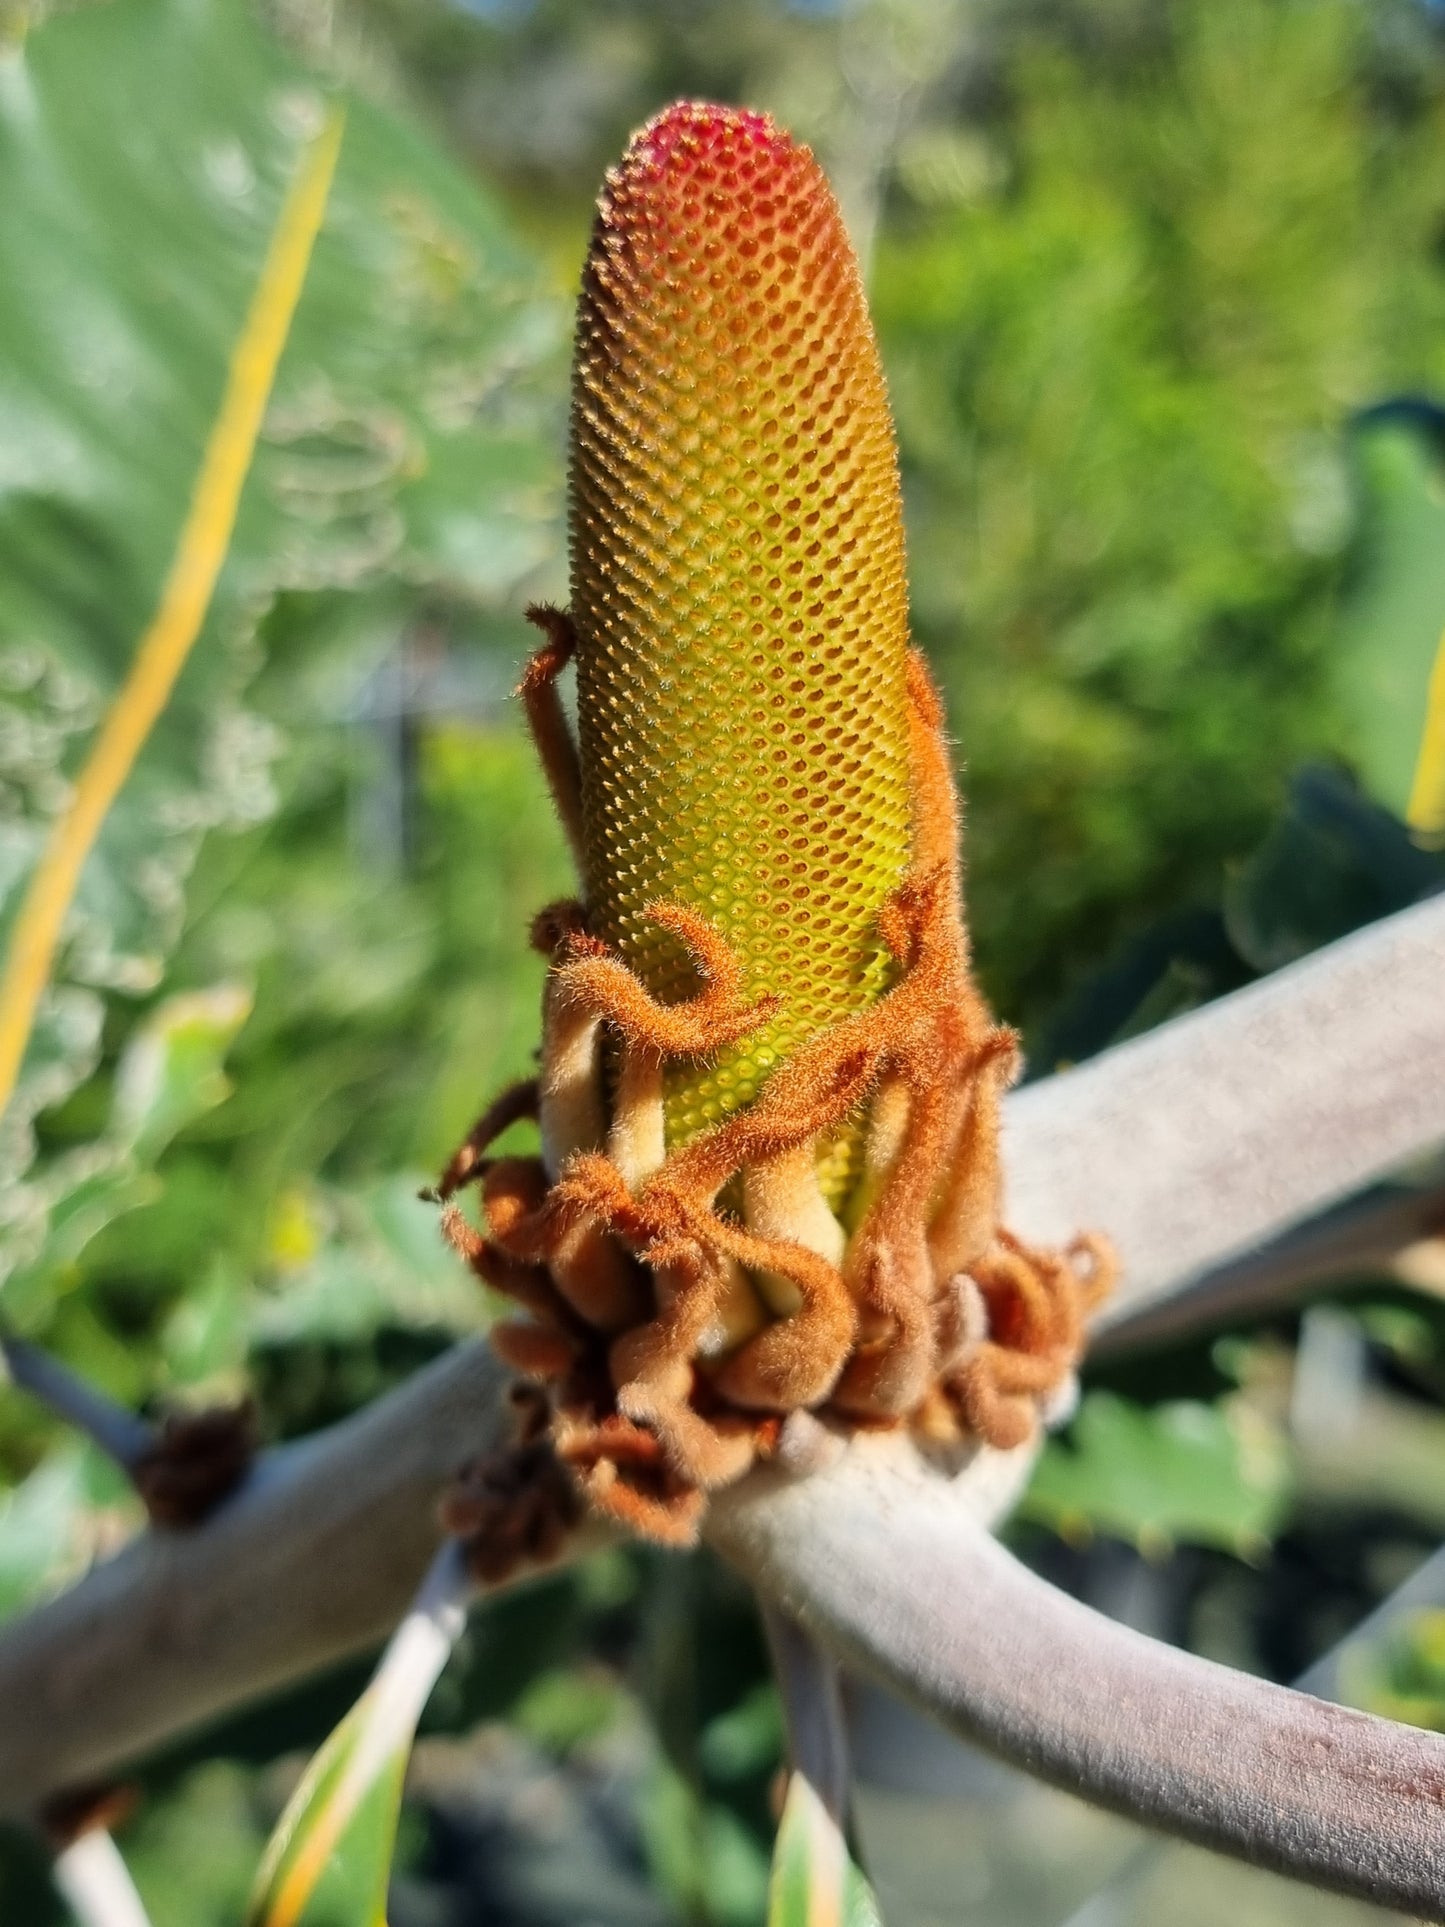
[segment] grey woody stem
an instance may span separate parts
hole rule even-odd
[[[381,1641],[399,1623],[440,1543],[435,1509],[446,1484],[467,1456],[497,1448],[509,1438],[508,1376],[482,1344],[457,1349],[357,1417],[309,1440],[262,1455],[241,1491],[190,1534],[148,1532],[57,1599],[7,1628],[0,1643],[0,1811],[25,1812],[54,1791],[100,1779],[189,1726]]]
[[[1265,1867],[1439,1922],[1445,1920],[1445,1738],[1337,1707],[1164,1646],[1100,1616],[1031,1573],[998,1543],[968,1499],[969,1474],[950,1486],[882,1453],[851,1450],[837,1466],[791,1485],[764,1477],[719,1501],[712,1514],[711,1538],[750,1580],[824,1642],[960,1734],[1055,1784],[1136,1819]]]
[[[1154,1646],[1071,1603],[1017,1566],[985,1534],[1027,1474],[1030,1454],[984,1455],[952,1481],[865,1439],[833,1468],[791,1485],[765,1477],[715,1504],[711,1535],[803,1624],[1015,1760],[1145,1819],[1273,1866],[1439,1916],[1444,1741],[1330,1709]],[[1277,976],[1009,1100],[1007,1119],[1010,1218],[1026,1236],[1058,1239],[1089,1223],[1115,1236],[1126,1270],[1114,1317],[1194,1285],[1201,1276],[1445,1140],[1445,897],[1378,924]],[[457,1465],[503,1440],[505,1376],[482,1345],[461,1346],[353,1421],[260,1459],[243,1488],[192,1534],[151,1533],[0,1635],[0,1810],[26,1810],[55,1790],[103,1777],[188,1726],[381,1640],[402,1615],[438,1544],[434,1504]]]
[[[0,1333],[0,1355],[12,1383],[49,1407],[58,1416],[87,1435],[127,1473],[131,1473],[156,1438],[153,1428],[83,1379],[55,1357],[30,1342]]]
[[[1420,1251],[1445,1231],[1445,1186],[1437,1165],[1428,1183],[1379,1188],[1205,1276],[1191,1287],[1147,1303],[1135,1312],[1117,1317],[1094,1337],[1090,1356],[1101,1357],[1178,1340],[1206,1327],[1217,1328],[1235,1318],[1256,1318],[1355,1277],[1392,1274],[1406,1254]]]
[[[1361,1659],[1369,1666],[1369,1655],[1394,1629],[1420,1610],[1445,1605],[1445,1552],[1443,1548],[1431,1556],[1339,1644],[1317,1660],[1294,1683],[1298,1690],[1335,1701],[1345,1697],[1345,1682]],[[1144,1842],[1111,1877],[1072,1913],[1062,1927],[1105,1927],[1134,1916],[1129,1911],[1137,1887],[1165,1848],[1160,1841]]]
[[[826,1811],[840,1828],[846,1824],[849,1795],[848,1747],[837,1663],[793,1618],[776,1605],[763,1604],[764,1627],[783,1704],[791,1768],[809,1780]]]
[[[1104,1328],[1179,1290],[1445,1141],[1445,898],[1444,894],[1368,927],[1291,967],[1070,1070],[1018,1092],[1006,1107],[1004,1157],[1010,1222],[1027,1236],[1048,1242],[1066,1239],[1080,1225],[1099,1226],[1115,1240],[1124,1266],[1121,1285],[1099,1319]]]

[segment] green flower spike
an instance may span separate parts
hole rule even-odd
[[[483,1238],[451,1207],[446,1224],[474,1269],[526,1311],[495,1334],[500,1351],[549,1390],[553,1444],[593,1504],[656,1538],[693,1537],[707,1493],[776,1448],[789,1415],[810,1409],[838,1425],[906,1425],[933,1439],[1023,1443],[1074,1371],[1087,1305],[1105,1283],[1104,1247],[1084,1239],[1066,1255],[1028,1250],[999,1227],[998,1109],[1016,1058],[1014,1036],[995,1024],[971,977],[957,871],[957,810],[936,694],[908,643],[901,503],[886,392],[856,262],[816,160],[760,114],[682,102],[642,129],[606,182],[583,278],[574,373],[571,477],[572,611],[533,610],[546,636],[520,692],[583,878],[583,900],[542,913],[535,938],[549,957],[541,1077],[492,1106],[442,1179],[444,1197],[480,1175],[489,1228]],[[540,1119],[542,1159],[484,1159],[491,1138],[527,1110]],[[579,739],[574,747],[556,680],[575,661]]]

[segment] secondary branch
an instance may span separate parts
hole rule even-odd
[[[1445,1140],[1445,894],[1368,927],[1289,968],[1015,1095],[1007,1107],[1004,1152],[1011,1220],[1030,1238],[1062,1241],[1080,1224],[1097,1225],[1115,1238],[1123,1264],[1122,1284],[1100,1319],[1106,1325],[1180,1289]]]
[[[958,1733],[1057,1785],[1141,1821],[1256,1864],[1438,1922],[1445,1921],[1445,1738],[1351,1711],[1170,1648],[1102,1617],[1030,1572],[988,1534],[989,1509],[977,1502],[988,1481],[978,1463],[950,1486],[875,1440],[859,1440],[835,1467],[794,1484],[767,1475],[716,1502],[709,1519],[712,1542],[806,1629]]]

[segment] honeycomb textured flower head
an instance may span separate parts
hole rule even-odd
[[[655,997],[674,1002],[697,988],[691,965],[674,937],[645,918],[644,907],[662,898],[704,912],[742,959],[748,993],[782,1000],[769,1024],[705,1062],[669,1066],[664,1099],[668,1142],[679,1143],[749,1102],[772,1067],[829,1024],[877,999],[889,977],[877,916],[910,862],[910,815],[905,559],[896,455],[882,372],[858,270],[836,203],[815,157],[758,113],[681,102],[642,129],[605,185],[583,277],[574,375],[571,465],[571,595],[576,634],[585,893],[593,931],[617,948]]]
[[[958,807],[942,708],[924,660],[906,644],[905,573],[896,460],[878,356],[838,208],[814,159],[760,115],[682,102],[643,129],[605,185],[581,291],[572,416],[572,608],[528,611],[543,635],[518,688],[585,893],[539,912],[532,939],[549,959],[537,1074],[496,1097],[441,1174],[444,1230],[475,1274],[517,1306],[489,1335],[501,1357],[546,1390],[547,1443],[591,1508],[664,1543],[692,1544],[710,1495],[783,1450],[795,1415],[820,1412],[831,1427],[907,1427],[934,1447],[1026,1445],[1070,1384],[1089,1311],[1112,1277],[1107,1241],[1083,1233],[1062,1251],[1031,1247],[1001,1223],[1000,1115],[1018,1050],[973,980],[962,907]],[[492,1156],[495,1140],[522,1116],[538,1122],[539,1156]],[[558,686],[569,662],[578,672],[575,742]],[[454,1203],[470,1183],[481,1187],[485,1234]]]

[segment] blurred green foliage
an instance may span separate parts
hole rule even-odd
[[[8,1317],[128,1401],[255,1390],[269,1436],[300,1434],[361,1404],[488,1313],[415,1196],[492,1091],[530,1066],[541,972],[525,938],[531,913],[570,887],[563,847],[506,693],[526,642],[518,611],[530,594],[561,594],[566,311],[597,181],[632,125],[678,92],[756,100],[818,146],[863,243],[899,422],[917,627],[945,679],[965,771],[972,920],[987,982],[1045,1070],[1210,997],[1441,885],[1445,864],[1399,823],[1444,595],[1440,445],[1426,401],[1445,384],[1445,45],[1415,0],[858,0],[858,4],[536,0],[472,11],[440,1],[93,0],[35,23],[0,62],[0,918],[153,602],[295,143],[333,85],[353,96],[337,189],[211,628],[93,868],[33,1083],[38,1157],[20,1128],[3,1145]],[[779,1721],[745,1596],[716,1569],[625,1553],[484,1616],[434,1700],[392,1923],[575,1921],[579,1894],[607,1921],[760,1921]],[[1276,1404],[1209,1404],[1221,1383],[1199,1346],[1094,1393],[1029,1499],[1035,1522],[1217,1559],[1317,1525]],[[291,1778],[265,1762],[314,1745],[359,1683],[349,1676],[260,1709],[158,1765],[126,1842],[159,1927],[233,1923]],[[19,1397],[0,1399],[0,1611],[12,1612],[128,1532],[134,1512],[116,1477]],[[1375,1353],[1399,1393],[1439,1400],[1445,1333],[1429,1320],[1418,1359]],[[42,1927],[49,1903],[21,1849],[0,1860],[0,1918]]]
[[[1176,1400],[1143,1409],[1101,1389],[1088,1395],[1065,1440],[1050,1439],[1019,1512],[1024,1520],[1046,1524],[1071,1539],[1100,1531],[1133,1544],[1151,1558],[1164,1558],[1179,1541],[1221,1548],[1242,1557],[1260,1557],[1288,1512],[1288,1460],[1283,1436],[1248,1407]]]
[[[1337,687],[1352,716],[1351,740],[1362,775],[1378,800],[1398,814],[1405,810],[1420,731],[1421,699],[1441,638],[1441,611],[1445,606],[1445,492],[1441,486],[1441,461],[1445,451],[1445,410],[1406,395],[1365,413],[1358,438],[1364,492],[1360,559],[1344,599],[1334,659]]]
[[[1407,107],[1376,92],[1378,14],[1352,5],[1224,0],[1166,11],[1171,30],[1124,62],[1025,40],[1008,74],[1014,107],[989,131],[992,187],[934,192],[934,204],[904,206],[879,247],[876,297],[908,478],[917,624],[942,665],[968,770],[970,895],[982,960],[1006,1008],[1035,1011],[1141,919],[1215,887],[1219,866],[1260,835],[1295,761],[1326,749],[1350,753],[1371,725],[1339,700],[1332,666],[1340,593],[1358,566],[1362,493],[1342,424],[1350,409],[1393,386],[1426,386],[1445,349],[1445,290],[1436,253],[1445,168],[1439,73]],[[1387,800],[1401,804],[1418,735],[1428,663],[1419,664],[1414,691],[1415,738],[1401,746]]]
[[[1296,762],[1329,753],[1365,769],[1377,801],[1404,806],[1439,617],[1439,435],[1403,419],[1349,427],[1357,411],[1392,394],[1428,395],[1445,370],[1445,279],[1440,272],[1445,96],[1436,25],[1414,0],[879,0],[834,7],[630,3],[588,12],[565,0],[463,14],[443,4],[359,0],[390,60],[445,113],[455,138],[500,179],[570,275],[584,245],[586,200],[630,128],[674,92],[712,93],[769,107],[817,147],[870,254],[873,306],[895,405],[906,486],[915,627],[943,674],[966,775],[970,896],[980,967],[1007,1014],[1034,1025],[1145,917],[1215,894],[1221,866],[1263,835]]]
[[[1386,1717],[1438,1731],[1445,1731],[1445,1610],[1424,1607],[1406,1616],[1393,1630],[1382,1648],[1360,1661],[1350,1682],[1351,1702]]]

